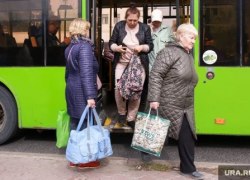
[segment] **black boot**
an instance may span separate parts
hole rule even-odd
[[[124,124],[126,123],[126,120],[127,116],[125,115],[119,115],[118,120],[119,123]]]
[[[114,125],[114,129],[123,129],[127,127],[126,122],[126,117],[128,116],[124,115],[121,115],[119,114],[116,120],[117,120],[116,124]]]
[[[127,124],[129,126],[134,130],[135,126],[135,121],[128,121]]]

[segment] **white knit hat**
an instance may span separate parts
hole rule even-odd
[[[151,18],[152,23],[153,21],[157,21],[162,22],[163,17],[162,12],[161,10],[157,9],[156,9],[152,11]]]

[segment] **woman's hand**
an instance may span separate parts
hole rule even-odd
[[[132,52],[129,48],[127,48],[125,53],[122,54],[122,59],[130,61],[133,54],[133,50]]]
[[[121,45],[120,45],[116,47],[116,51],[121,53],[125,53],[127,48]]]
[[[160,104],[159,102],[150,102],[150,108],[155,109],[155,110],[158,109],[158,108]]]
[[[135,47],[134,50],[135,53],[139,53],[143,50],[143,46],[139,45]]]
[[[94,99],[88,99],[87,101],[87,105],[92,108],[95,108],[95,104],[96,104]]]

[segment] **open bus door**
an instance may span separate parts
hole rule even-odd
[[[98,57],[100,65],[100,72],[101,78],[103,82],[104,88],[103,87],[104,97],[105,101],[111,101],[114,103],[104,103],[104,107],[107,117],[109,123],[104,123],[107,125],[113,121],[115,121],[116,115],[116,108],[114,100],[114,96],[112,91],[114,87],[112,87],[112,60],[106,60],[103,55],[103,51],[107,45],[112,33],[113,28],[117,22],[124,19],[126,11],[129,5],[129,3],[125,1],[106,0],[108,1],[92,1],[95,10],[92,10],[92,30],[94,35],[96,36],[94,40],[95,40],[98,50]],[[148,3],[141,1],[136,1],[136,5],[141,12],[141,16],[139,20],[144,23],[150,24],[151,12],[157,8],[162,10],[163,14],[163,24],[167,25],[171,27],[175,30],[176,26],[184,22],[190,22],[190,6],[190,0],[181,1],[179,0],[174,1],[172,0],[160,0],[156,2],[152,1],[148,1]],[[114,131],[110,130],[113,132],[133,132],[131,131],[124,130],[122,131]]]

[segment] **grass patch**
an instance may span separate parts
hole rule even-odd
[[[142,163],[144,164],[137,165],[136,168],[138,170],[154,171],[166,171],[170,169],[171,167],[167,165],[163,164],[155,163]]]

